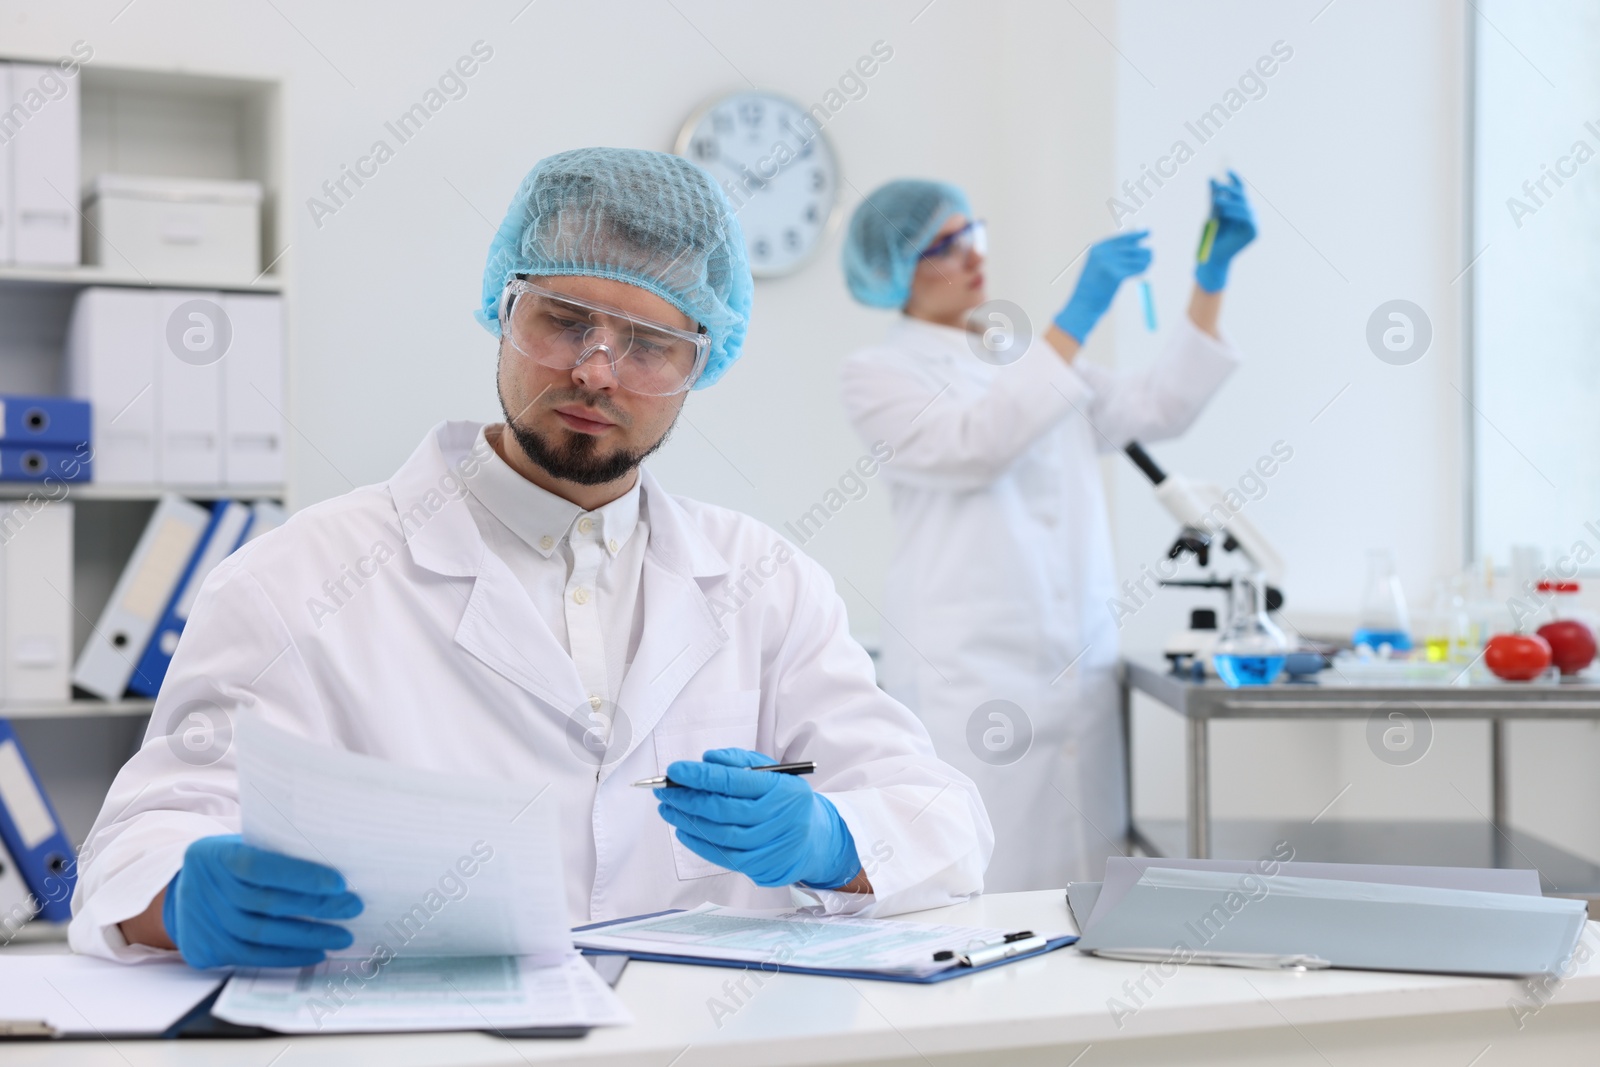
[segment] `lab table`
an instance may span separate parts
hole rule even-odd
[[[1132,694],[1142,692],[1184,718],[1186,730],[1187,803],[1185,820],[1131,820],[1131,842],[1148,854],[1158,856],[1253,858],[1268,854],[1274,842],[1293,838],[1297,859],[1336,862],[1370,862],[1457,866],[1531,867],[1540,871],[1546,892],[1600,900],[1600,866],[1508,824],[1505,721],[1509,720],[1600,719],[1600,686],[1591,681],[1524,683],[1475,680],[1465,672],[1456,682],[1346,681],[1327,669],[1310,682],[1279,681],[1270,685],[1229,688],[1215,678],[1200,679],[1136,659],[1126,659],[1119,665],[1131,806],[1132,759]],[[1264,819],[1216,821],[1211,817],[1209,733],[1211,721],[1225,719],[1272,720],[1364,719],[1394,710],[1424,713],[1431,720],[1487,720],[1490,726],[1489,765],[1491,808],[1487,822],[1417,821],[1342,821],[1312,824]]]
[[[395,1067],[518,1067],[567,1063],[589,1067],[773,1067],[806,1064],[932,1067],[1004,1064],[1030,1067],[1197,1064],[1326,1067],[1329,1063],[1408,1067],[1592,1062],[1600,1040],[1600,925],[1591,922],[1584,935],[1591,952],[1570,976],[1533,987],[1517,980],[1332,970],[1299,973],[1100,960],[1066,949],[932,987],[785,974],[739,984],[740,972],[722,968],[631,962],[616,988],[636,1019],[632,1026],[596,1030],[583,1039],[509,1041],[478,1033],[9,1044],[0,1046],[0,1062],[16,1067],[70,1063],[77,1067],[316,1067],[359,1063]],[[1061,890],[988,896],[903,918],[999,927],[1071,931],[1074,927]]]

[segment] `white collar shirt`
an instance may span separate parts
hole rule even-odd
[[[482,448],[488,457],[466,480],[466,503],[489,549],[506,563],[559,643],[572,657],[594,713],[615,705],[625,670],[637,651],[642,633],[641,575],[649,534],[638,481],[624,496],[589,512],[525,479],[491,448]],[[504,427],[488,426],[481,434],[490,445]]]

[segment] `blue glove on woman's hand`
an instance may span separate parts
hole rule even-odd
[[[779,762],[762,754],[737,747],[705,751],[704,762],[675,761],[667,768],[667,776],[681,788],[656,788],[660,814],[675,829],[680,843],[709,862],[742,872],[759,886],[773,887],[802,883],[818,888],[836,888],[852,881],[861,869],[853,838],[834,805],[798,776],[745,769]]]
[[[245,844],[239,835],[216,835],[195,840],[186,850],[182,868],[168,885],[162,915],[167,933],[188,963],[198,969],[222,966],[299,967],[322,962],[327,951],[347,948],[353,936],[343,928],[321,920],[351,919],[362,912],[361,900],[347,889],[343,877],[332,868]]]
[[[1104,240],[1090,247],[1087,261],[1071,298],[1054,319],[1054,324],[1083,345],[1089,333],[1110,306],[1121,282],[1148,269],[1152,258],[1152,252],[1139,244],[1149,235],[1149,230],[1140,230]]]
[[[1230,170],[1225,184],[1210,178],[1212,207],[1210,215],[1218,224],[1207,261],[1196,264],[1196,282],[1207,292],[1215,293],[1223,289],[1226,283],[1228,270],[1232,258],[1255,238],[1257,230],[1253,212],[1247,199],[1242,181],[1236,173]]]

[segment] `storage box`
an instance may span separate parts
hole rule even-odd
[[[249,282],[261,271],[260,240],[261,184],[253,181],[215,181],[102,174],[96,178],[86,204],[85,253],[87,262],[155,280],[177,279],[186,281]]]

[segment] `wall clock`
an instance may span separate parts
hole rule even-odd
[[[743,228],[753,276],[774,277],[795,271],[813,255],[834,223],[839,203],[840,176],[837,157],[822,127],[828,113],[820,104],[809,113],[801,104],[775,93],[753,90],[732,93],[714,100],[691,115],[678,136],[674,151],[706,169],[726,191]]]

